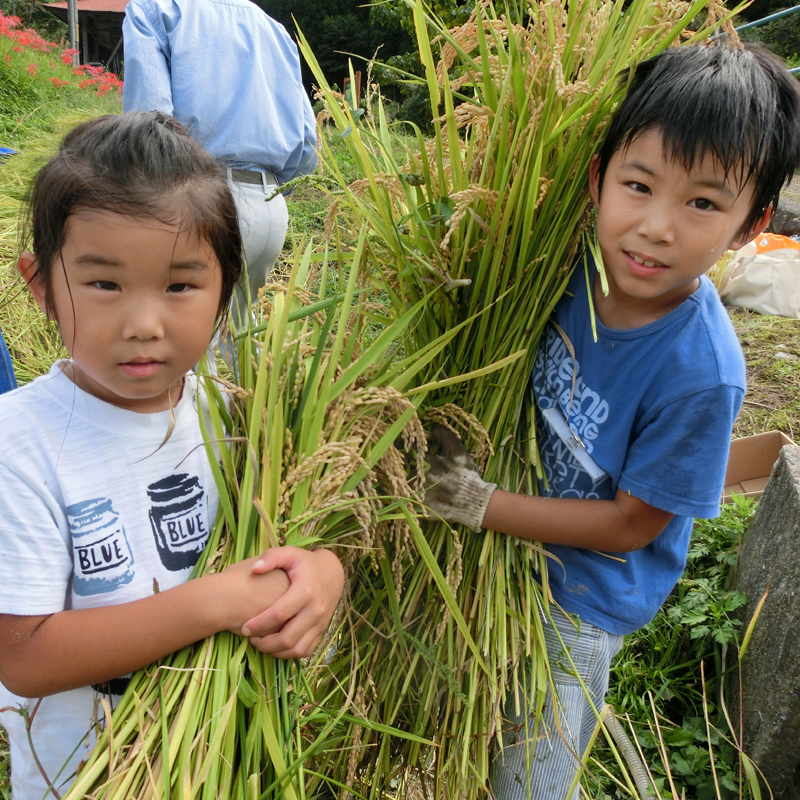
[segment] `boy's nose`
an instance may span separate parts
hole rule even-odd
[[[663,207],[653,208],[640,219],[639,223],[638,230],[641,235],[648,239],[649,242],[656,244],[671,244],[674,239],[674,227],[672,215],[669,210]]]

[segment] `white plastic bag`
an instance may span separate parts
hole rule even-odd
[[[720,293],[723,300],[729,304],[747,308],[762,314],[777,315],[800,319],[800,242],[775,234],[761,234],[757,239],[739,250],[727,266],[720,284]]]

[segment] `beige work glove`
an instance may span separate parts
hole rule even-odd
[[[436,425],[429,435],[429,450],[427,460],[429,467],[426,478],[424,502],[431,512],[449,522],[460,523],[476,531],[481,531],[483,518],[491,496],[497,486],[483,481],[477,466],[457,435],[444,426]]]

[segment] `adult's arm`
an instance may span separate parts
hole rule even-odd
[[[303,95],[303,113],[304,143],[300,162],[293,177],[314,172],[317,167],[318,161],[317,148],[316,121],[311,104],[301,84],[301,91]]]
[[[123,111],[158,111],[173,115],[173,105],[170,64],[171,54],[163,22],[154,8],[148,4],[134,0],[127,5],[123,26],[125,77],[123,91]]]
[[[278,569],[262,575],[253,572],[254,558],[231,566],[221,573],[202,577],[135,601],[117,605],[32,616],[0,615],[0,681],[13,693],[26,697],[39,697],[112,679],[141,668],[183,647],[220,631],[231,630],[241,634],[244,623],[274,603],[288,589],[289,581],[285,572]]]

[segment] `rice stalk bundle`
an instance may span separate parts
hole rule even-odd
[[[435,133],[429,140],[413,124],[391,124],[379,94],[373,90],[366,116],[351,110],[328,84],[305,40],[300,44],[318,82],[326,113],[344,138],[361,178],[347,185],[322,136],[322,163],[338,184],[326,226],[331,242],[350,242],[365,226],[372,285],[385,304],[385,317],[395,320],[420,307],[400,341],[406,353],[421,352],[446,332],[455,332],[451,342],[416,378],[431,389],[421,407],[422,417],[451,426],[471,448],[487,479],[511,490],[535,494],[540,470],[529,378],[547,319],[566,286],[590,222],[587,173],[607,121],[626,90],[616,78],[620,72],[674,44],[700,42],[731,14],[714,0],[569,0],[535,4],[478,2],[468,23],[450,31],[418,1],[411,0],[424,79],[403,76],[423,84],[430,94]],[[373,729],[351,730],[360,751],[330,755],[324,769],[333,782],[368,798],[411,791],[414,784],[435,798],[482,798],[491,769],[492,740],[498,738],[508,693],[517,709],[538,709],[549,679],[541,629],[548,606],[546,555],[537,545],[490,533],[478,534],[429,521],[423,524],[427,556],[398,588],[387,572],[367,576],[353,611],[355,629],[341,644],[341,665],[356,657],[378,688],[361,697],[360,715],[437,743],[435,749]],[[444,573],[469,632],[455,623],[432,578],[431,561]],[[317,690],[327,695],[344,676],[331,669]],[[531,691],[524,691],[523,669],[532,673]],[[374,598],[393,597],[389,613]],[[496,368],[488,378],[481,374],[491,364]]]
[[[323,266],[315,277],[309,249],[296,263],[288,283],[268,285],[262,299],[265,321],[240,338],[239,385],[220,388],[218,379],[204,378],[211,401],[208,419],[201,418],[220,493],[220,514],[195,574],[206,574],[279,545],[334,547],[344,564],[350,589],[362,561],[390,572],[396,582],[413,534],[408,523],[420,489],[425,441],[416,406],[426,394],[417,390],[412,402],[402,391],[448,339],[433,345],[424,357],[404,358],[394,345],[415,309],[388,327],[375,326],[360,287],[361,240],[348,278]],[[282,661],[261,655],[245,640],[227,631],[182,650],[135,674],[118,707],[108,718],[105,730],[66,797],[128,800],[132,798],[295,799],[307,798],[306,785],[319,783],[307,761],[319,753],[349,746],[342,733],[353,717],[356,697],[369,683],[357,663],[350,665],[342,691],[349,700],[335,705],[315,693],[318,677],[338,655],[335,648],[324,642],[312,662]],[[348,601],[344,601],[330,637],[342,628]]]

